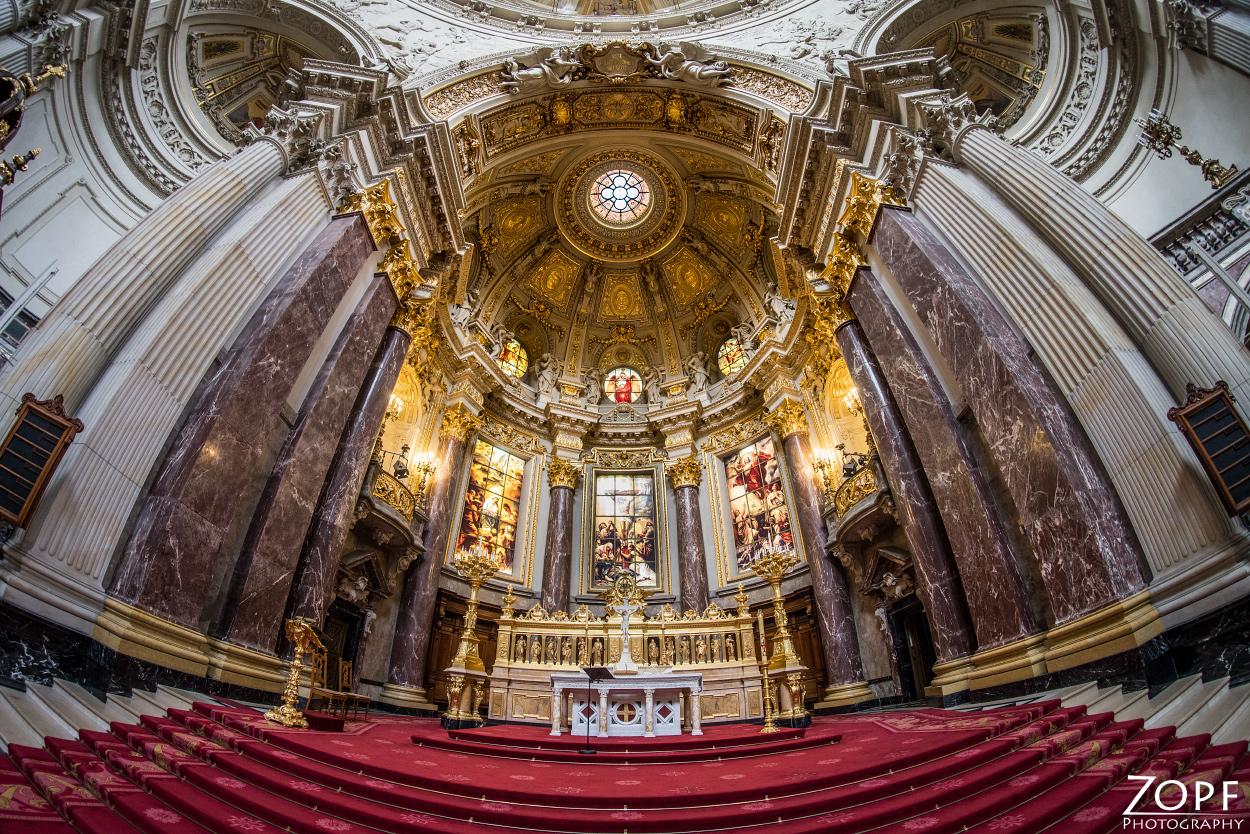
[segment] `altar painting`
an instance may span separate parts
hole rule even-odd
[[[779,459],[775,455],[773,438],[766,437],[723,458],[728,491],[738,572],[750,571],[750,563],[768,549],[787,550],[794,548],[794,533],[783,490]]]
[[[483,440],[477,440],[470,464],[469,478],[454,555],[473,553],[486,553],[504,574],[513,574],[515,542],[525,460]]]
[[[655,517],[654,474],[601,474],[595,476],[595,496],[594,539],[591,578],[591,589],[609,587],[618,568],[627,568],[634,572],[638,585],[644,587],[658,587],[658,554]]]

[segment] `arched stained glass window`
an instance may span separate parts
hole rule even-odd
[[[730,337],[723,342],[717,352],[718,365],[722,375],[728,376],[745,367],[746,363],[746,355],[739,340],[735,337]]]
[[[590,198],[591,206],[600,218],[610,224],[621,225],[631,224],[645,214],[650,204],[651,197],[648,185],[637,173],[623,168],[604,173],[595,182],[591,189]]]
[[[638,399],[642,391],[642,384],[640,376],[636,371],[627,367],[620,367],[610,372],[604,380],[604,392],[609,401],[616,403],[632,403]]]
[[[503,347],[498,358],[498,362],[505,372],[519,379],[524,376],[528,368],[528,355],[526,350],[517,339],[510,339]]]

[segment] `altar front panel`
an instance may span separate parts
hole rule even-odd
[[[609,695],[607,712],[607,736],[612,737],[644,736],[645,732],[645,699],[643,693],[625,692]],[[656,691],[654,698],[654,734],[658,736],[681,735],[682,729],[681,690]],[[571,732],[573,736],[585,736],[589,719],[589,732],[592,737],[598,737],[599,725],[599,705],[597,695],[592,694],[592,701],[587,705],[586,692],[573,696],[571,715]]]

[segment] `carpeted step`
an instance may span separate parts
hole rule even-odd
[[[21,771],[58,813],[76,829],[84,834],[122,834],[136,830],[119,817],[103,799],[73,774],[48,749],[28,748],[15,745],[10,748],[10,752]],[[190,831],[189,827],[163,829],[162,834],[185,834]],[[49,739],[53,743],[70,743],[66,740]]]
[[[70,834],[73,830],[52,805],[47,801],[8,756],[0,756],[0,830],[7,834]]]
[[[1218,794],[1219,787],[1237,768],[1246,757],[1247,741],[1208,747],[1189,768],[1176,776],[1175,780],[1184,785],[1184,789],[1175,785],[1165,785],[1157,793],[1152,789],[1149,793],[1152,801],[1134,810],[1159,811],[1165,810],[1163,806],[1175,806],[1183,792],[1192,803],[1195,796],[1195,782],[1206,782],[1215,786]],[[1157,795],[1161,804],[1157,804],[1153,799]],[[1193,808],[1192,804],[1186,804],[1188,808]]]

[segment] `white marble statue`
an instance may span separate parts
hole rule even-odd
[[[449,316],[453,324],[462,330],[466,328],[473,317],[479,305],[479,292],[475,289],[467,291],[464,303],[450,305],[448,311]]]
[[[602,401],[604,395],[603,384],[604,373],[599,367],[593,367],[585,373],[586,387],[584,393],[584,398],[585,404],[589,407],[597,407]]]
[[[546,47],[535,52],[536,63],[530,67],[526,67],[513,58],[506,59],[500,72],[501,86],[509,93],[525,93],[544,88],[562,87],[571,83],[573,70],[581,65],[569,50]]]
[[[790,321],[795,316],[795,305],[794,301],[783,297],[780,293],[776,282],[770,281],[764,298],[765,306],[769,313],[778,320],[784,323]]]
[[[730,332],[738,341],[744,351],[749,351],[754,350],[756,346],[753,337],[754,329],[754,324],[748,321],[744,321],[730,328]]]
[[[662,406],[664,402],[661,392],[660,381],[660,371],[653,366],[647,366],[642,373],[642,380],[648,404]]]
[[[557,383],[560,373],[560,364],[551,353],[543,353],[534,364],[537,377],[538,394],[555,396],[557,387]]]
[[[710,380],[710,375],[707,369],[707,354],[700,351],[693,354],[685,360],[684,367],[690,379],[689,388],[690,395],[697,396],[705,392]]]
[[[730,68],[726,62],[721,60],[713,60],[711,55],[699,45],[683,42],[676,47],[662,47],[658,60],[647,55],[648,62],[657,67],[659,71],[665,78],[683,81],[694,86],[709,87],[718,87],[729,83]]]
[[[498,359],[505,345],[514,338],[514,334],[502,322],[497,322],[489,328],[489,336],[492,343],[490,354],[492,359]]]

